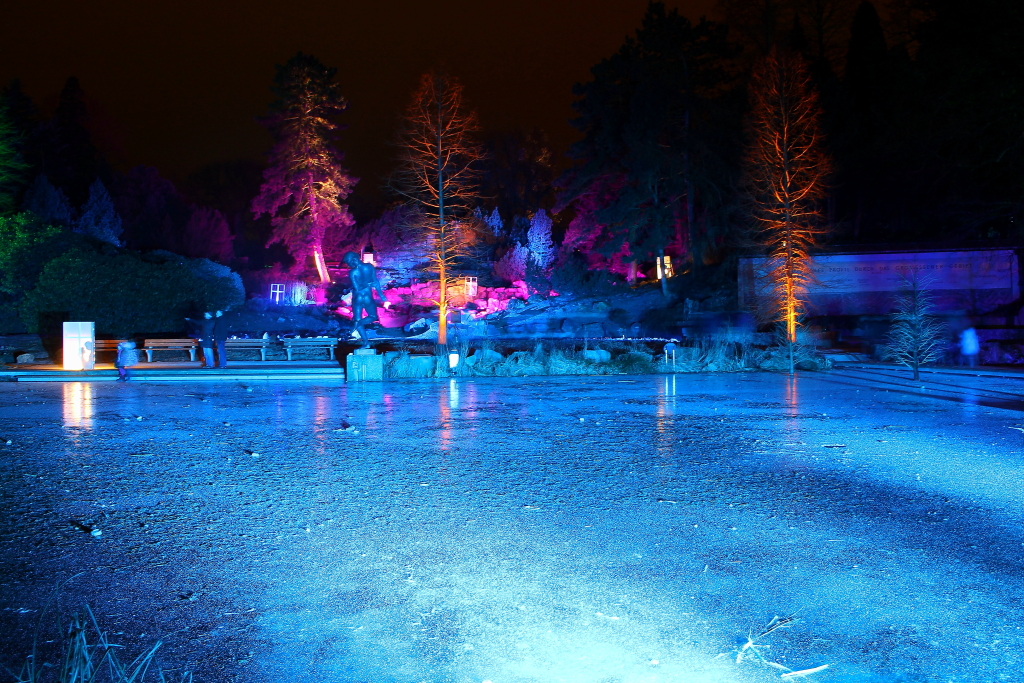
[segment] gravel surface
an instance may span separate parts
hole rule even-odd
[[[308,383],[110,384],[0,384],[0,474],[4,525],[0,532],[0,664],[17,669],[37,637],[41,658],[52,652],[58,621],[89,603],[102,627],[133,656],[160,639],[159,663],[174,675],[193,670],[196,681],[592,683],[779,681],[781,674],[829,665],[806,680],[874,682],[1021,680],[1022,647],[1024,381],[946,377],[917,383],[854,370],[789,377],[769,374],[528,378],[341,384]],[[745,647],[777,615],[795,620]]]

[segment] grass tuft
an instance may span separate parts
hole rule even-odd
[[[46,661],[37,661],[36,645],[26,660],[19,673],[10,672],[16,683],[144,683],[152,665],[154,657],[162,642],[158,641],[148,650],[140,654],[126,666],[116,654],[121,646],[110,642],[105,632],[100,628],[90,607],[85,604],[84,613],[74,615],[63,633],[60,645],[60,664],[56,665]],[[164,683],[168,681],[163,671],[156,667],[156,672],[150,679]],[[193,677],[189,671],[179,678],[179,683],[191,683]]]

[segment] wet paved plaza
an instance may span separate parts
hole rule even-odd
[[[181,384],[0,384],[0,477],[5,525],[0,533],[0,664],[15,669],[30,651],[34,633],[53,640],[57,618],[89,604],[108,633],[132,655],[161,639],[160,664],[173,673],[191,669],[197,681],[259,681],[573,683],[778,680],[783,673],[830,665],[807,678],[825,681],[1000,681],[1020,676],[1024,617],[1023,381],[932,377],[916,384],[859,370],[789,377],[771,374],[525,378],[373,383],[273,382]],[[795,616],[794,623],[742,648],[776,616]]]

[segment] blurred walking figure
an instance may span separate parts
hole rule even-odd
[[[961,365],[965,364],[972,368],[976,366],[980,347],[976,331],[972,326],[960,332],[960,355]]]
[[[217,309],[213,316],[213,339],[216,345],[217,352],[218,368],[227,368],[226,347],[226,342],[228,331],[227,319],[223,316],[223,311]]]
[[[127,381],[130,379],[129,372],[129,368],[135,365],[139,362],[139,354],[134,341],[123,341],[118,344],[117,349],[117,356],[115,362],[115,366],[118,370],[118,381]]]
[[[203,368],[207,369],[211,369],[215,367],[214,354],[214,329],[215,323],[213,314],[210,312],[204,312],[202,318],[190,321],[195,325],[195,332],[203,353]]]

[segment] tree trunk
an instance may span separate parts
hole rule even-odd
[[[669,293],[667,285],[667,274],[665,264],[665,254],[664,249],[660,249],[658,253],[659,263],[658,272],[659,270],[661,288],[664,298],[669,299]]]

